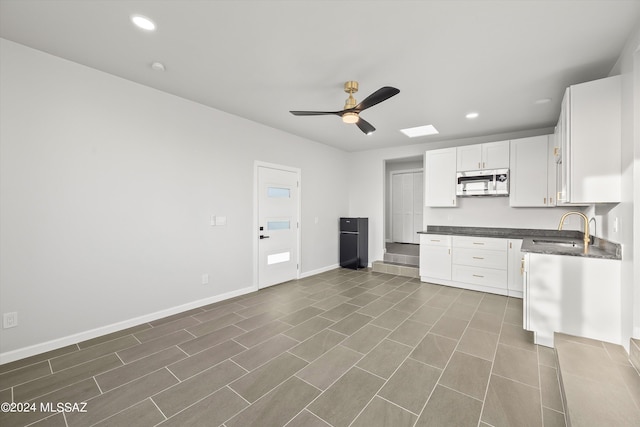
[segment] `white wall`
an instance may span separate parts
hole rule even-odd
[[[1,177],[0,222],[0,313],[18,311],[19,327],[0,330],[0,363],[121,328],[132,322],[254,289],[252,260],[254,240],[253,207],[254,160],[259,160],[302,169],[301,270],[303,274],[338,265],[338,217],[348,214],[348,190],[346,186],[346,153],[10,42],[0,39],[0,145]],[[227,216],[227,227],[210,227],[212,214]],[[210,285],[200,285],[202,273],[210,274]]]

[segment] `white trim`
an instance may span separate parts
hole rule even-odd
[[[37,344],[3,353],[0,353],[0,365],[61,348],[70,345],[122,330],[196,308],[228,299],[256,291],[253,287],[247,287],[241,289],[191,302],[130,319],[63,337]]]
[[[336,269],[340,267],[339,264],[334,264],[307,272],[301,273],[299,277],[300,277],[300,279],[312,276],[329,271]]]
[[[297,261],[296,279],[300,279],[301,265],[301,230],[302,226],[301,215],[301,191],[302,187],[301,172],[301,168],[292,167],[256,160],[254,161],[253,198],[254,201],[253,208],[253,285],[255,291],[259,290],[259,279],[258,275],[259,269],[259,250],[258,246],[259,234],[259,223],[258,214],[259,196],[258,169],[262,167],[296,173],[298,185],[297,221]]]

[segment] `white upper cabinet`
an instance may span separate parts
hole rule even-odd
[[[561,109],[561,113],[556,132],[559,139],[560,151],[558,157],[558,204],[616,203],[621,201],[621,76],[607,78],[571,86],[566,90]]]
[[[503,141],[481,144],[482,148],[482,161],[483,169],[487,169],[510,168],[510,142],[507,140]]]
[[[488,169],[509,168],[509,141],[503,141],[465,146],[457,147],[457,170],[462,171]]]
[[[510,151],[510,207],[547,207],[555,205],[548,193],[549,167],[549,135],[539,136],[512,140]]]
[[[475,170],[482,169],[481,165],[482,163],[482,150],[480,144],[457,147],[457,171]]]
[[[450,148],[427,151],[425,155],[425,169],[424,173],[425,183],[425,206],[434,207],[455,207],[457,202],[456,199],[456,148]]]

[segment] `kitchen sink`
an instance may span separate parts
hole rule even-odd
[[[554,245],[564,247],[582,247],[584,243],[580,242],[563,240],[541,239],[533,239],[533,244]]]

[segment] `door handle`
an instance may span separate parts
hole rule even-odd
[[[259,238],[262,239],[266,239],[270,237],[271,236],[260,235]]]

